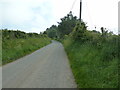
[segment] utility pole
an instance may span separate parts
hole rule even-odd
[[[81,23],[81,19],[82,7],[82,0],[80,0],[80,16],[79,17]]]

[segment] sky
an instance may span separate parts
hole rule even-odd
[[[0,29],[4,29],[4,28],[16,30],[18,29],[19,30],[27,32],[35,32],[39,33],[44,31],[52,25],[57,25],[57,22],[60,22],[60,18],[65,17],[63,16],[67,15],[71,10],[75,16],[79,17],[79,4],[80,0],[0,0],[0,13],[1,11],[0,18]],[[100,31],[100,27],[104,27],[108,29],[108,31],[112,31],[117,34],[118,32],[118,3],[120,0],[82,0],[83,5],[82,6],[82,17],[83,21],[87,23],[88,29],[91,30],[95,29],[96,26],[97,28],[97,30]],[[74,6],[73,4],[74,2]]]

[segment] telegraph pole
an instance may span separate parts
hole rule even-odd
[[[80,0],[80,17],[79,15],[80,22],[81,24],[81,19],[82,7],[82,0]]]

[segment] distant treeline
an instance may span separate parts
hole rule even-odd
[[[28,33],[18,30],[14,30],[2,29],[2,38],[3,40],[8,39],[25,39],[31,37],[42,37],[42,36],[46,37],[47,35],[40,33],[41,34],[35,33]]]
[[[46,31],[44,31],[44,34],[47,34],[50,38],[63,39],[64,39],[66,35],[68,35],[72,33],[77,33],[74,35],[76,36],[76,34],[82,34],[83,32],[85,35],[84,31],[88,33],[89,33],[88,35],[85,36],[88,36],[90,34],[89,32],[94,33],[101,35],[101,33],[103,37],[109,36],[114,34],[113,33],[113,32],[110,31],[109,33],[108,30],[106,28],[102,27],[100,28],[101,30],[101,32],[94,30],[87,30],[87,27],[85,22],[81,21],[81,25],[78,24],[80,24],[80,20],[75,16],[74,17],[71,11],[70,13],[63,17],[59,23],[58,21],[58,27],[57,25],[53,25],[49,28],[46,29]],[[79,36],[75,38],[80,38],[80,36],[78,35]],[[75,30],[76,27],[76,32]],[[77,30],[80,29],[82,30]],[[96,27],[95,28],[96,30]]]
[[[69,35],[72,31],[74,27],[75,27],[77,22],[78,22],[78,20],[76,16],[73,16],[72,12],[68,13],[70,14],[66,14],[68,15],[66,16],[62,18],[61,17],[61,22],[58,22],[58,26],[54,25],[52,25],[49,29],[48,27],[44,33],[45,34],[46,34],[51,38],[59,38],[59,39],[64,37],[65,35]]]

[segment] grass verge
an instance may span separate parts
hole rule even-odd
[[[50,43],[51,42],[50,38],[46,37],[42,37],[38,38],[34,37],[35,38],[20,39],[14,39],[6,40],[2,42],[2,65],[4,65],[8,63],[12,62],[19,58],[31,53],[36,50],[39,49],[44,46]]]
[[[63,41],[63,44],[67,53],[69,59],[73,74],[75,78],[75,80],[77,84],[78,88],[118,88],[118,61],[119,59],[116,54],[117,54],[118,47],[114,44],[116,43],[103,43],[100,47],[92,45],[90,42],[82,43],[75,41],[73,41],[69,38],[68,38]]]

